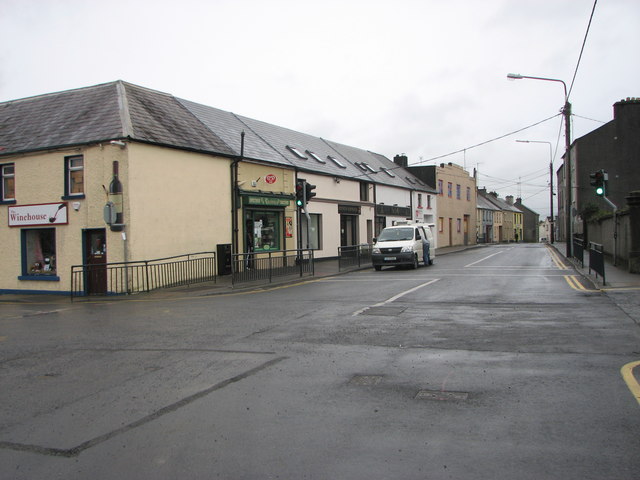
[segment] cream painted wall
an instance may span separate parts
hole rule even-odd
[[[121,177],[125,194],[125,217],[128,245],[128,260],[142,260],[207,251],[215,251],[217,243],[231,243],[231,221],[230,160],[208,155],[142,144],[130,143],[127,148],[130,160],[127,165],[120,165]],[[114,260],[110,254],[110,261]]]
[[[67,202],[68,225],[44,225],[29,227],[8,227],[8,215],[9,205],[0,205],[0,216],[6,220],[0,222],[0,290],[10,290],[56,292],[67,292],[70,287],[70,271],[72,265],[79,265],[83,263],[82,240],[83,229],[94,228],[107,228],[108,259],[113,262],[119,256],[115,254],[113,259],[110,245],[121,241],[119,233],[110,232],[103,219],[103,208],[106,201],[106,196],[103,186],[108,187],[111,177],[111,165],[113,160],[126,161],[127,152],[119,147],[106,144],[72,149],[63,149],[51,152],[15,156],[2,159],[1,164],[11,163],[15,164],[16,206],[38,204]],[[55,228],[57,281],[18,280],[22,273],[21,230],[33,228]],[[64,158],[72,155],[84,155],[84,198],[65,200],[60,199],[64,194]],[[74,210],[74,203],[79,207]]]

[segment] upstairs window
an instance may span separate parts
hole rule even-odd
[[[471,201],[471,188],[469,187],[466,188],[466,193],[467,201]]]
[[[439,195],[443,195],[443,180],[438,180],[438,193]]]
[[[306,152],[307,154],[318,162],[322,164],[323,164],[327,163],[316,154],[315,153],[308,150],[306,150]]]
[[[71,197],[84,197],[84,160],[82,155],[65,157],[65,193],[63,199]]]
[[[347,168],[341,161],[336,158],[332,156],[329,155],[326,157],[339,167],[342,168]]]
[[[300,159],[302,159],[306,160],[307,158],[302,152],[295,147],[287,145],[288,146],[286,148],[290,151],[297,157]]]
[[[453,183],[449,182],[448,183],[447,189],[448,187],[447,193],[449,198],[452,198],[452,184]]]
[[[456,186],[456,199],[460,200],[461,198],[461,186],[462,185],[458,184]]]
[[[14,164],[5,164],[0,167],[0,200],[3,202],[15,202],[15,168]]]
[[[365,182],[360,182],[360,200],[363,201],[369,201],[369,184]]]
[[[387,168],[383,167],[381,167],[381,170],[385,172],[389,177],[394,178],[395,176],[395,175],[392,171]]]

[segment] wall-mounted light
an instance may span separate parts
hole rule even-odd
[[[114,140],[110,141],[110,144],[116,146],[120,146],[118,147],[124,148],[126,147],[126,143],[118,140]]]

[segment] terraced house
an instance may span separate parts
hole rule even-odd
[[[370,242],[380,229],[398,220],[437,218],[435,191],[420,179],[382,155],[263,122],[121,81],[0,103],[0,213],[7,221],[0,223],[1,256],[0,269],[0,292],[69,293],[71,266],[145,260],[229,248],[233,253],[282,251],[310,246],[317,258],[336,257],[339,247]],[[295,204],[296,183],[302,179],[317,187],[304,215]],[[104,280],[96,279],[83,287],[88,290],[104,288]]]

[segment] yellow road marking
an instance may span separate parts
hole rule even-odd
[[[587,291],[587,290],[579,281],[575,275],[565,275],[564,277],[567,282],[572,289],[579,291]]]
[[[640,365],[640,361],[636,361],[624,365],[621,369],[621,374],[632,394],[640,405],[640,385],[636,379],[633,373],[634,368]]]
[[[565,264],[564,263],[556,252],[556,251],[552,249],[553,248],[547,245],[546,246],[547,250],[551,257],[553,262],[556,266],[559,269],[563,270],[567,270],[569,267]]]

